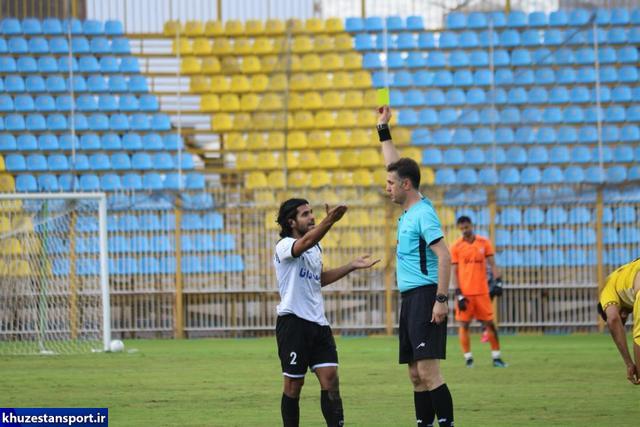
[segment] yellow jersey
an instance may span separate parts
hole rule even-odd
[[[617,305],[621,308],[633,313],[633,318],[634,322],[633,329],[633,337],[634,343],[640,345],[640,293],[638,288],[634,287],[635,280],[637,275],[640,270],[640,258],[618,268],[607,277],[606,284],[600,295],[600,303],[603,310],[613,304]]]

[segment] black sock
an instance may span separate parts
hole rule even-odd
[[[420,427],[433,427],[434,423],[435,413],[431,399],[429,391],[424,391],[420,392],[414,392],[414,401],[417,425]]]
[[[321,390],[321,409],[328,427],[336,427],[344,425],[344,419],[342,401],[338,391],[332,392],[334,391]]]
[[[281,401],[281,411],[283,422],[283,427],[299,427],[299,398],[292,398],[287,396],[283,393]]]
[[[454,417],[453,416],[453,404],[450,392],[446,384],[443,384],[439,387],[430,391],[430,395],[433,406],[437,415],[438,423],[439,427],[449,427],[453,426]]]

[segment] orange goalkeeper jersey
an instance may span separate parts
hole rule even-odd
[[[494,255],[494,251],[490,241],[484,237],[476,235],[474,241],[470,243],[460,237],[452,246],[451,251],[452,263],[457,265],[457,277],[460,288],[463,295],[480,295],[489,293],[486,269],[486,258]]]

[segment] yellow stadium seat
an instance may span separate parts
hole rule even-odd
[[[331,176],[327,171],[323,170],[313,170],[310,175],[310,186],[313,188],[317,188],[326,186],[330,185],[331,181]]]
[[[317,109],[323,107],[322,98],[319,92],[312,91],[304,93],[302,101],[302,108],[312,110]]]
[[[289,54],[290,50],[289,48],[289,44],[288,40],[284,37],[277,37],[273,38],[273,52],[277,54],[280,54],[285,53]]]
[[[281,58],[277,69],[284,71],[289,70],[294,72],[298,72],[302,71],[302,61],[300,55],[291,55],[288,63],[286,58]]]
[[[200,37],[195,39],[192,47],[194,55],[207,55],[211,54],[212,50],[211,44],[207,38]]]
[[[265,72],[271,72],[276,71],[279,65],[279,58],[275,55],[266,55],[268,56],[263,56],[261,59],[261,69]]]
[[[182,25],[179,21],[173,20],[174,21],[169,21],[165,22],[163,29],[163,34],[166,36],[175,36],[179,31],[180,33],[184,31],[184,29]]]
[[[227,112],[234,112],[240,110],[240,103],[238,95],[234,94],[230,94],[222,94],[220,98],[220,111]]]
[[[321,60],[321,65],[323,70],[332,71],[336,70],[341,70],[343,67],[343,61],[342,56],[334,53],[330,53],[322,55]]]
[[[289,84],[292,90],[305,90],[310,89],[311,83],[309,78],[307,74],[303,73],[294,73],[291,77]]]
[[[372,186],[374,183],[373,175],[371,173],[368,169],[356,169],[353,174],[353,179],[356,185],[365,186]]]
[[[254,113],[251,125],[257,129],[264,130],[269,130],[274,128],[274,114],[264,112]]]
[[[321,33],[325,31],[325,21],[319,18],[310,18],[305,21],[305,28],[308,33]]]
[[[262,133],[253,132],[248,134],[247,139],[247,149],[254,150],[264,149],[267,148],[267,144]]]
[[[313,51],[313,43],[311,38],[307,36],[302,35],[300,36],[295,36],[292,43],[291,48],[292,52],[297,53],[304,53]]]
[[[356,150],[350,149],[346,149],[348,150],[343,150],[339,152],[340,167],[353,168],[360,166],[360,153]]]
[[[204,31],[204,27],[202,21],[194,20],[190,20],[192,21],[187,21],[185,25],[184,32],[187,36],[192,36],[190,37],[202,35]]]
[[[305,32],[305,28],[304,23],[302,20],[295,18],[291,18],[286,21],[286,26],[288,31],[289,31],[293,34],[300,34]]]
[[[353,74],[353,80],[355,88],[372,88],[372,81],[370,73],[367,71],[358,71]]]
[[[273,74],[269,80],[269,82],[268,86],[270,90],[277,91],[285,90],[287,87],[287,76],[284,74],[279,73],[277,74]]]
[[[335,171],[333,174],[333,179],[334,185],[339,186],[352,186],[354,185],[352,177],[352,173],[350,171],[340,170],[339,171]]]
[[[300,171],[295,171],[290,173],[288,178],[289,185],[294,188],[308,187],[310,182],[309,176],[306,172]]]
[[[372,145],[370,143],[371,139],[372,140],[371,136],[371,132],[366,130],[360,129],[356,129],[351,132],[349,140],[350,140],[350,145],[359,147],[360,146]]]
[[[321,189],[318,200],[320,200],[327,204],[331,207],[341,202],[340,198],[336,192],[333,188],[327,188],[322,190]],[[321,211],[318,212],[318,214],[322,213],[324,216],[324,205]],[[342,202],[344,203],[344,199]]]
[[[221,70],[221,65],[217,57],[209,56],[210,57],[205,57],[202,61],[201,72],[207,74],[218,74]]]
[[[386,186],[387,176],[387,171],[383,168],[375,168],[373,174],[373,179],[375,184],[378,185],[382,186]]]
[[[279,229],[279,225],[278,225],[274,216],[273,212],[271,212],[267,211],[266,213],[265,211],[265,218],[264,220],[266,229],[273,230]],[[284,182],[281,187],[281,188],[284,187]],[[267,177],[267,181],[269,181],[269,177]]]
[[[406,157],[410,158],[414,160],[419,164],[421,163],[422,157],[422,152],[423,151],[418,148],[408,147],[404,147],[399,150],[402,157]]]
[[[343,20],[339,18],[328,18],[325,22],[325,31],[331,33],[341,32],[344,31],[344,27]]]
[[[249,39],[245,38],[236,38],[234,42],[234,53],[237,55],[244,55],[252,53],[253,44],[252,43]]]
[[[375,127],[377,123],[377,115],[375,110],[371,109],[365,110],[359,110],[357,113],[357,119],[356,117],[357,122],[360,126]]]
[[[172,50],[173,54],[188,55],[192,53],[192,48],[191,44],[189,40],[184,38],[179,39],[181,40],[174,39],[172,43]]]
[[[238,150],[242,150],[246,149],[246,142],[242,135],[242,134],[235,132],[231,132],[224,135],[223,142],[223,149],[233,151]]]
[[[220,103],[219,96],[215,94],[206,94],[201,97],[200,104],[200,109],[205,112],[214,112],[220,110]]]
[[[240,110],[247,112],[254,111],[257,109],[260,102],[260,97],[253,93],[248,93],[250,94],[245,94],[241,96],[240,103]]]
[[[209,78],[202,76],[195,76],[190,78],[190,91],[195,93],[199,93],[208,92],[210,89],[211,84]]]
[[[300,168],[299,159],[299,152],[295,151],[287,151],[286,154],[286,162],[287,168],[292,169],[298,169]]]
[[[325,108],[332,109],[337,108],[341,108],[344,104],[344,97],[342,93],[337,91],[328,91],[323,93],[322,98],[322,107]]]
[[[281,168],[285,165],[283,159],[279,157],[277,153],[271,152],[262,152],[258,154],[256,161],[256,168],[261,169],[272,169]]]
[[[362,58],[361,54],[357,53],[349,53],[344,55],[343,59],[344,69],[349,70],[362,70]]]
[[[33,223],[31,217],[19,215],[12,218],[12,222],[11,226],[14,231],[19,232],[30,232],[34,230]],[[32,242],[28,244],[32,248],[34,247],[34,243]]]
[[[245,184],[248,189],[265,188],[267,187],[267,180],[266,176],[263,172],[256,171],[249,173],[246,177],[246,184]]]
[[[230,88],[229,81],[226,76],[222,76],[213,76],[210,81],[210,91],[216,93],[229,92]]]
[[[329,129],[334,127],[336,122],[335,117],[333,111],[320,111],[315,114],[314,123],[315,121],[315,127],[325,129]]]
[[[334,231],[326,234],[323,238],[321,242],[322,247],[331,249],[339,247],[340,236],[340,232],[334,230]],[[329,264],[333,267],[338,267],[340,264]],[[316,223],[320,222],[319,218],[317,218]],[[342,221],[341,220],[338,224]]]
[[[285,25],[283,21],[278,19],[270,19],[266,21],[265,26],[265,30],[264,30],[266,34],[271,35],[283,34],[285,31]]]
[[[318,168],[319,164],[319,160],[317,155],[315,151],[311,150],[304,150],[299,153],[299,164],[301,168],[306,169],[313,169]]]
[[[4,157],[2,156],[0,156],[0,172],[6,170],[6,166],[5,164]]]
[[[233,118],[233,129],[238,130],[242,130],[251,129],[252,122],[252,118],[250,114],[246,113],[236,113]]]
[[[250,170],[256,168],[256,155],[252,153],[248,152],[239,152],[236,157],[236,168],[242,170]]]
[[[317,54],[305,54],[301,60],[301,67],[302,71],[315,71],[320,70],[322,66],[320,58]]]
[[[304,99],[304,95],[303,93],[293,92],[288,92],[288,109],[292,111],[304,109],[305,108]]]
[[[351,108],[355,108],[362,107],[364,104],[362,91],[348,90],[350,91],[345,92],[344,97],[344,107]]]
[[[274,172],[270,172],[267,176],[267,183],[269,184],[269,188],[284,188],[284,172],[280,171],[272,171]]]
[[[243,75],[234,75],[231,79],[229,90],[233,92],[249,92],[250,88],[249,81],[247,77]]]
[[[384,163],[380,156],[380,149],[368,148],[361,150],[359,155],[360,165],[364,167],[383,167]]]
[[[6,232],[11,230],[11,223],[9,219],[10,218],[8,218],[4,216],[0,216],[0,232]]]
[[[445,225],[451,225],[455,224],[456,218],[454,210],[448,207],[436,206],[436,211],[439,217],[442,224]]]
[[[356,231],[347,231],[341,236],[340,245],[341,247],[352,248],[360,248],[364,246],[360,232]]]
[[[336,51],[349,51],[353,50],[353,42],[351,36],[348,34],[338,34],[335,38],[334,43]]]
[[[332,88],[337,89],[353,89],[354,85],[351,73],[345,72],[336,72],[333,76],[333,83]]]
[[[276,201],[274,192],[270,190],[266,191],[256,191],[254,194],[254,200],[256,204],[273,206],[276,205]],[[275,228],[271,224],[267,224],[267,228]],[[273,219],[270,219],[270,223],[274,223]],[[266,183],[264,187],[267,187]]]
[[[338,112],[335,124],[336,127],[347,127],[352,128],[357,125],[356,120],[355,114],[350,110],[342,110]]]
[[[299,111],[294,113],[293,124],[296,129],[310,129],[315,126],[313,114],[311,112],[303,111]]]
[[[314,48],[314,52],[332,52],[335,50],[334,39],[333,37],[325,35],[316,35],[313,42]]]
[[[420,172],[421,170],[421,184],[428,185],[433,185],[435,181],[435,176],[432,168],[426,167],[421,167]]]
[[[264,24],[262,20],[258,20],[252,19],[251,20],[247,20],[245,23],[245,33],[252,36],[259,35],[264,33]]]
[[[374,232],[367,236],[366,242],[367,240],[367,246],[373,248],[384,248],[385,246],[385,237],[383,233],[378,232]],[[378,263],[372,268],[378,268],[378,266],[383,263]]]
[[[0,255],[20,255],[23,253],[22,246],[20,242],[17,238],[10,237],[10,238],[3,239],[0,243]]]
[[[268,134],[267,140],[267,144],[270,149],[280,149],[284,148],[285,144],[285,138],[283,133],[281,132],[272,132]]]
[[[368,108],[375,109],[377,106],[377,98],[376,91],[372,89],[364,91],[363,106],[363,107]]]
[[[346,146],[354,145],[346,131],[342,130],[332,130],[330,133],[329,142],[329,146],[333,148],[348,147]]]
[[[300,131],[294,131],[289,133],[287,141],[287,147],[290,149],[295,149],[306,148],[308,144],[307,138],[305,133]]]
[[[273,44],[273,40],[263,37],[259,37],[254,40],[252,48],[252,52],[255,54],[263,54],[270,53],[274,50]]]
[[[395,127],[393,133],[393,141],[399,145],[405,145],[410,143],[411,139],[411,133],[410,129],[405,128],[401,127]]]
[[[268,93],[263,96],[261,101],[258,107],[259,110],[271,111],[278,110],[283,110],[283,96],[279,94],[275,93]]]
[[[264,74],[259,74],[255,75],[252,75],[249,82],[250,86],[250,90],[253,92],[264,92],[269,84],[269,78]]]
[[[220,21],[207,21],[205,25],[204,31],[205,35],[210,37],[215,36],[220,36],[224,35],[224,26],[222,22]]]
[[[313,131],[309,133],[308,140],[308,146],[311,148],[324,148],[328,147],[328,140],[326,131]]]
[[[328,73],[324,72],[320,72],[311,74],[311,87],[315,89],[329,89],[333,88],[333,83]]]
[[[224,31],[226,35],[231,35],[236,36],[243,35],[244,31],[244,27],[241,21],[237,20],[229,20],[225,22],[225,31]]]
[[[333,150],[321,150],[318,155],[319,166],[322,168],[334,168],[339,166],[340,162],[337,153]]]
[[[211,121],[211,129],[218,132],[231,130],[233,127],[233,118],[231,114],[225,113],[219,113],[213,115]]]
[[[197,58],[189,56],[182,58],[181,69],[181,74],[195,74],[201,72],[201,61]]]
[[[222,58],[221,65],[221,72],[228,74],[234,74],[240,72],[240,67],[239,58],[232,56],[227,56]]]
[[[31,270],[28,262],[24,260],[13,260],[9,267],[9,275],[16,277],[29,277],[31,274]]]
[[[231,54],[233,51],[233,47],[231,43],[228,38],[224,37],[217,37],[213,42],[211,46],[213,54],[218,55]]]
[[[259,58],[255,56],[244,56],[241,67],[241,71],[246,74],[259,72],[261,69],[261,63]]]

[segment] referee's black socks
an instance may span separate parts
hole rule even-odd
[[[286,396],[283,392],[281,403],[281,411],[283,422],[283,427],[299,427],[299,398],[293,398]]]
[[[430,391],[430,397],[438,419],[438,425],[441,427],[450,427],[454,425],[452,397],[446,384],[443,384],[435,389]]]
[[[342,402],[338,391],[321,390],[321,409],[328,427],[338,427],[344,425],[344,418]]]
[[[417,425],[420,427],[433,427],[434,425],[435,411],[431,399],[429,391],[424,391],[420,392],[414,392],[414,401]]]

